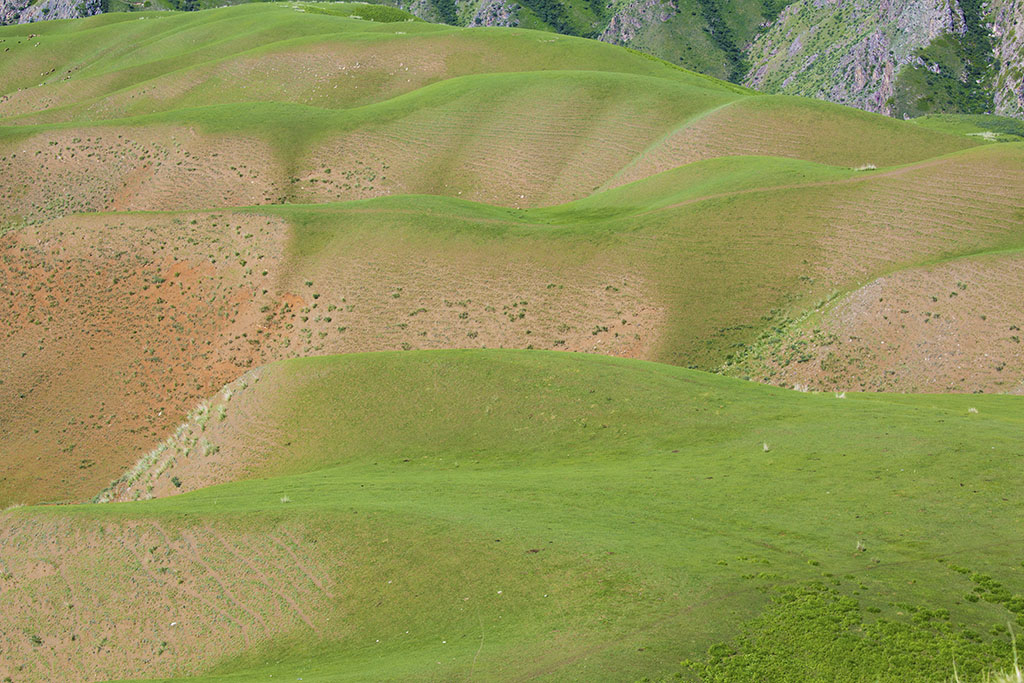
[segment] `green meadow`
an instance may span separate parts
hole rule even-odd
[[[707,680],[944,680],[954,664],[971,679],[1011,663],[1008,621],[1019,631],[1022,566],[1019,498],[1011,494],[1023,459],[1021,399],[995,396],[915,396],[802,394],[657,364],[550,352],[458,351],[356,355],[295,360],[270,367],[248,390],[260,397],[259,433],[278,436],[251,440],[252,478],[150,502],[16,510],[5,514],[7,524],[58,516],[79,525],[108,527],[158,520],[171,535],[214,524],[226,535],[299,523],[305,528],[304,561],[326,561],[339,587],[336,596],[315,606],[341,623],[336,632],[318,638],[304,628],[213,665],[205,680],[321,680],[550,677],[611,679],[711,675]]]
[[[145,503],[12,510],[4,525],[57,516],[84,526],[160,521],[172,536],[199,525],[217,525],[225,535],[300,522],[306,530],[304,560],[327,560],[340,590],[315,606],[343,624],[335,634],[317,638],[305,629],[228,658],[199,680],[513,678],[666,678],[698,672],[727,680],[937,680],[956,667],[968,677],[1011,666],[1008,621],[1019,630],[1022,573],[1020,500],[1012,495],[1023,457],[1021,399],[1002,396],[804,394],[653,364],[576,354],[497,350],[368,354],[301,359],[270,367],[249,390],[261,397],[258,431],[279,436],[252,440],[253,478]]]

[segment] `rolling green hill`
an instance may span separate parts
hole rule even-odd
[[[802,0],[618,0],[606,3],[554,0],[380,0],[381,4],[304,8],[306,12],[351,16],[385,22],[424,19],[432,23],[473,27],[512,27],[593,38],[634,49],[684,67],[776,94],[806,95],[902,118],[926,115],[998,115],[1020,118],[1024,102],[1020,69],[1024,12],[1017,0],[954,0],[937,4],[895,0],[882,6],[866,0],[839,3]],[[226,4],[212,0],[91,0],[74,5],[68,0],[13,0],[0,10],[0,24],[108,13],[212,9]]]
[[[733,157],[697,162],[554,208],[517,209],[424,195],[384,197],[341,204],[265,206],[231,210],[79,214],[9,231],[4,263],[5,324],[4,435],[7,452],[20,454],[6,463],[4,489],[14,501],[90,496],[179,420],[192,406],[249,367],[289,356],[368,350],[491,347],[564,349],[652,359],[821,389],[986,390],[1019,392],[1022,368],[1010,327],[1021,324],[1015,306],[1017,252],[1024,238],[1013,190],[1020,147],[999,144],[889,171],[859,172],[806,162],[758,157]],[[868,329],[855,346],[902,354],[866,366],[863,350],[841,356],[849,340],[787,341],[834,304],[834,292],[870,293],[874,279],[988,251],[1005,253],[1005,266],[954,273],[926,286],[912,281],[903,286],[907,316],[920,322],[912,335]],[[980,182],[970,195],[929,196],[925,189],[972,168],[979,174],[1007,167],[1001,181]],[[988,358],[960,371],[956,358]],[[954,347],[967,334],[987,342]],[[907,195],[919,196],[920,208],[910,212]],[[925,326],[930,311],[945,316]],[[934,358],[957,353],[936,368]]]
[[[597,39],[616,44],[623,44],[677,64],[722,78],[740,79],[744,72],[744,51],[762,25],[773,20],[792,0],[678,0],[674,2],[618,0],[606,3],[578,0],[526,0],[520,3],[501,0],[424,0],[419,2],[389,0],[379,4],[404,10],[432,23],[474,27],[515,27]],[[207,9],[240,3],[236,0],[228,3],[211,0],[147,0],[140,2],[109,0],[107,11],[186,10]],[[363,6],[367,9],[345,10],[366,17],[381,10]]]
[[[307,680],[432,679],[936,680],[956,670],[973,680],[1013,664],[1008,622],[1021,626],[1020,395],[1024,390],[1020,302],[1024,284],[1024,146],[1011,123],[991,117],[932,117],[912,123],[805,98],[762,94],[606,43],[520,28],[462,28],[412,20],[398,9],[356,4],[258,3],[192,12],[111,13],[80,20],[0,28],[0,507],[0,569],[0,680]]]
[[[17,509],[0,515],[6,554],[0,615],[6,671],[31,679],[57,669],[88,678],[208,675],[200,680],[458,678],[660,678],[683,672],[680,660],[704,661],[710,674],[736,663],[729,680],[763,680],[779,668],[809,680],[942,678],[955,658],[962,677],[1010,664],[1009,639],[999,628],[1019,617],[1021,504],[1011,491],[1022,463],[1020,398],[963,396],[805,395],[651,363],[543,352],[469,351],[376,354],[296,360],[255,371],[211,404],[205,439],[161,475],[189,485],[227,472],[234,482],[144,503]],[[837,637],[835,618],[856,629],[843,644],[868,646],[869,655],[850,663],[843,651],[806,652]],[[779,626],[749,642],[736,639],[755,617]]]

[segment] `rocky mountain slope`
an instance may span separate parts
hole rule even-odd
[[[29,0],[0,0],[0,25],[27,23],[44,20],[77,18],[99,14],[104,10],[104,3],[100,0],[40,0],[36,2]]]
[[[874,0],[857,0],[846,2],[799,2],[784,11],[777,22],[752,45],[749,52],[751,68],[744,81],[755,88],[828,99],[868,110],[889,113],[899,73],[903,67],[914,64],[919,51],[941,36],[963,34],[965,29],[964,15],[945,0],[913,0],[879,3]]]
[[[677,64],[719,77],[738,81],[744,73],[743,49],[761,28],[771,23],[781,9],[794,0],[557,0],[397,0],[398,5],[423,19],[464,26],[494,26],[552,30],[559,33],[593,38],[643,51]]]
[[[994,95],[995,112],[1024,119],[1024,3],[1019,0],[992,0],[992,34],[995,40],[996,52],[999,67],[995,82]]]
[[[1024,4],[1018,0],[997,0],[987,5],[977,0],[802,0],[787,7],[772,26],[758,36],[748,48],[749,70],[743,82],[749,86],[772,92],[812,96],[895,116],[910,117],[933,113],[993,113],[1020,117],[1024,98],[1021,88],[1022,22],[1024,18]]]

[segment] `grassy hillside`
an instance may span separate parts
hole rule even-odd
[[[1019,142],[1024,141],[1024,122],[1007,117],[983,115],[943,115],[939,114],[923,116],[913,119],[913,123],[934,129],[979,138],[989,141],[1008,142]]]
[[[340,204],[278,206],[225,211],[75,215],[8,232],[0,273],[5,281],[3,415],[0,428],[14,458],[5,463],[3,488],[13,501],[89,496],[171,428],[198,401],[249,368],[278,358],[365,350],[494,347],[563,349],[644,358],[756,377],[774,383],[800,383],[827,389],[873,388],[1019,391],[1023,366],[1010,326],[1022,324],[1013,305],[1021,278],[994,269],[958,274],[942,284],[907,284],[911,318],[938,311],[925,295],[943,294],[942,324],[917,328],[897,367],[831,357],[839,347],[823,343],[800,349],[798,362],[776,360],[761,370],[746,359],[765,358],[763,338],[820,307],[837,292],[852,292],[886,274],[983,251],[1017,249],[1024,243],[1012,166],[1021,158],[1016,147],[992,146],[905,168],[870,173],[781,159],[737,157],[695,163],[557,207],[517,210],[440,197],[398,196]],[[961,196],[927,191],[970,169],[1008,169],[1000,181],[986,180]],[[877,331],[860,336],[860,345],[908,341]],[[991,334],[991,343],[961,348],[958,334]],[[1002,288],[990,307],[978,299],[992,281]],[[958,372],[951,386],[924,382]],[[935,367],[935,358],[948,353],[958,360]],[[917,197],[921,208],[909,213],[907,195]],[[791,354],[789,343],[779,342],[779,355]]]
[[[459,27],[514,27],[552,34],[591,38],[627,47],[683,67],[773,93],[807,95],[901,118],[938,114],[998,114],[1015,117],[1021,108],[1019,57],[1022,15],[1014,0],[953,0],[939,4],[898,0],[880,7],[866,0],[840,3],[798,0],[615,0],[604,3],[586,0],[375,0],[375,4],[358,3],[304,4],[299,12],[349,17],[387,23],[421,21]],[[169,10],[193,12],[252,2],[248,0],[99,0],[73,5],[67,0],[15,0],[29,7],[11,8],[0,24],[32,17],[34,21],[102,12],[145,14]]]
[[[88,678],[208,675],[203,681],[298,677],[308,680],[537,676],[563,678],[672,676],[686,658],[723,668],[722,651],[755,660],[736,680],[762,680],[775,666],[795,670],[807,662],[798,651],[758,660],[756,645],[735,639],[757,614],[781,624],[801,613],[812,637],[829,639],[828,620],[837,615],[863,623],[865,638],[881,629],[900,634],[902,651],[877,647],[863,670],[886,680],[943,677],[954,655],[962,676],[1010,664],[1009,639],[999,627],[1020,616],[1016,602],[999,597],[1020,591],[1020,505],[1011,494],[1020,464],[1021,398],[800,394],[660,365],[571,354],[479,351],[374,354],[294,360],[250,374],[205,424],[209,448],[181,454],[161,478],[177,477],[185,489],[225,471],[235,482],[144,503],[15,509],[0,516],[5,549],[1,617],[7,671],[33,678],[59,666]],[[817,677],[848,671],[841,652],[816,657]],[[780,629],[778,644],[797,634]]]
[[[1012,627],[1024,626],[1019,495],[1023,398],[972,393],[1024,393],[1019,305],[1024,289],[1024,147],[1009,122],[991,117],[932,117],[914,124],[798,97],[766,96],[605,43],[519,28],[466,29],[421,22],[382,5],[256,4],[201,11],[115,14],[0,30],[0,384],[0,505],[32,503],[0,512],[0,680],[359,680],[488,678],[750,680],[939,680],[956,668],[966,681],[1012,665]],[[690,9],[706,23],[743,14],[746,22],[716,33],[721,46],[785,3],[698,3]],[[614,9],[577,5],[566,22]],[[523,6],[541,20],[553,6]]]
[[[253,366],[295,356],[372,350],[501,347],[588,351],[721,371],[771,382],[840,390],[862,388],[1018,391],[1024,367],[1011,328],[1020,324],[1012,307],[993,305],[984,313],[999,359],[978,364],[992,348],[981,344],[966,356],[955,340],[973,329],[970,296],[951,300],[942,320],[954,333],[927,326],[893,336],[866,317],[852,351],[797,340],[824,305],[905,268],[1021,245],[1021,147],[989,144],[960,126],[935,129],[799,98],[762,96],[607,44],[522,30],[453,28],[420,22],[385,23],[353,18],[350,6],[255,4],[193,13],[110,14],[79,21],[0,29],[10,49],[0,69],[0,227],[0,340],[0,445],[13,456],[0,462],[0,503],[87,499],[171,429],[196,403]],[[1011,301],[1019,278],[979,272],[975,292],[993,282]],[[902,348],[892,359],[865,364],[861,355]],[[916,284],[901,286],[904,298],[924,297]]]
[[[405,0],[381,0],[380,5],[357,4],[343,9],[324,9],[306,10],[389,21],[401,21],[415,16],[430,22],[455,26],[483,26],[516,27],[580,37],[597,38],[606,42],[628,46],[676,64],[718,77],[737,81],[744,75],[744,50],[763,24],[772,20],[794,0],[681,0],[671,3],[618,1],[602,3],[580,0],[528,0],[524,2],[510,2],[503,0],[423,0],[415,3]],[[161,10],[195,10],[222,7],[226,4],[245,4],[245,0],[144,0],[137,2],[110,0],[108,12],[131,12]]]
[[[320,6],[312,3],[293,6],[257,4],[199,13],[110,14],[74,22],[51,22],[40,27],[7,27],[0,29],[9,51],[0,70],[0,83],[6,95],[0,115],[19,123],[98,119],[221,103],[273,101],[336,109],[381,101],[451,77],[475,74],[554,70],[586,70],[652,76],[722,92],[737,92],[741,89],[597,42],[522,31],[462,30],[419,22],[383,23],[310,11]]]

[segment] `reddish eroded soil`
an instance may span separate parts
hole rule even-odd
[[[205,214],[107,214],[70,217],[10,232],[0,239],[0,434],[0,503],[89,499],[160,441],[198,403],[252,367],[283,358],[359,351],[480,347],[547,348],[652,358],[666,314],[647,284],[619,257],[555,259],[509,254],[498,240],[454,258],[446,249],[430,250],[399,240],[361,238],[300,262],[286,254],[291,228],[281,219],[241,213]]]
[[[261,264],[279,262],[287,229],[276,219],[207,215],[194,216],[99,215],[75,217],[12,232],[0,239],[0,448],[0,501],[11,502],[84,498],[94,493],[172,427],[194,404],[249,367],[265,362],[264,339],[273,333],[259,309],[274,302],[261,292],[274,290],[273,277]]]
[[[189,676],[208,669],[211,662],[236,655],[263,642],[293,635],[322,635],[338,629],[330,623],[337,590],[331,566],[305,539],[308,531],[291,523],[247,532],[221,522],[201,526],[152,520],[104,521],[12,513],[0,516],[0,671],[0,680],[94,681],[139,676]]]
[[[261,367],[246,372],[208,400],[199,404],[174,431],[172,435],[147,454],[131,469],[101,493],[97,500],[101,502],[122,502],[170,496],[245,478],[256,470],[269,455],[280,457],[287,448],[275,420],[269,419],[278,396],[289,388],[280,386],[280,376]]]

